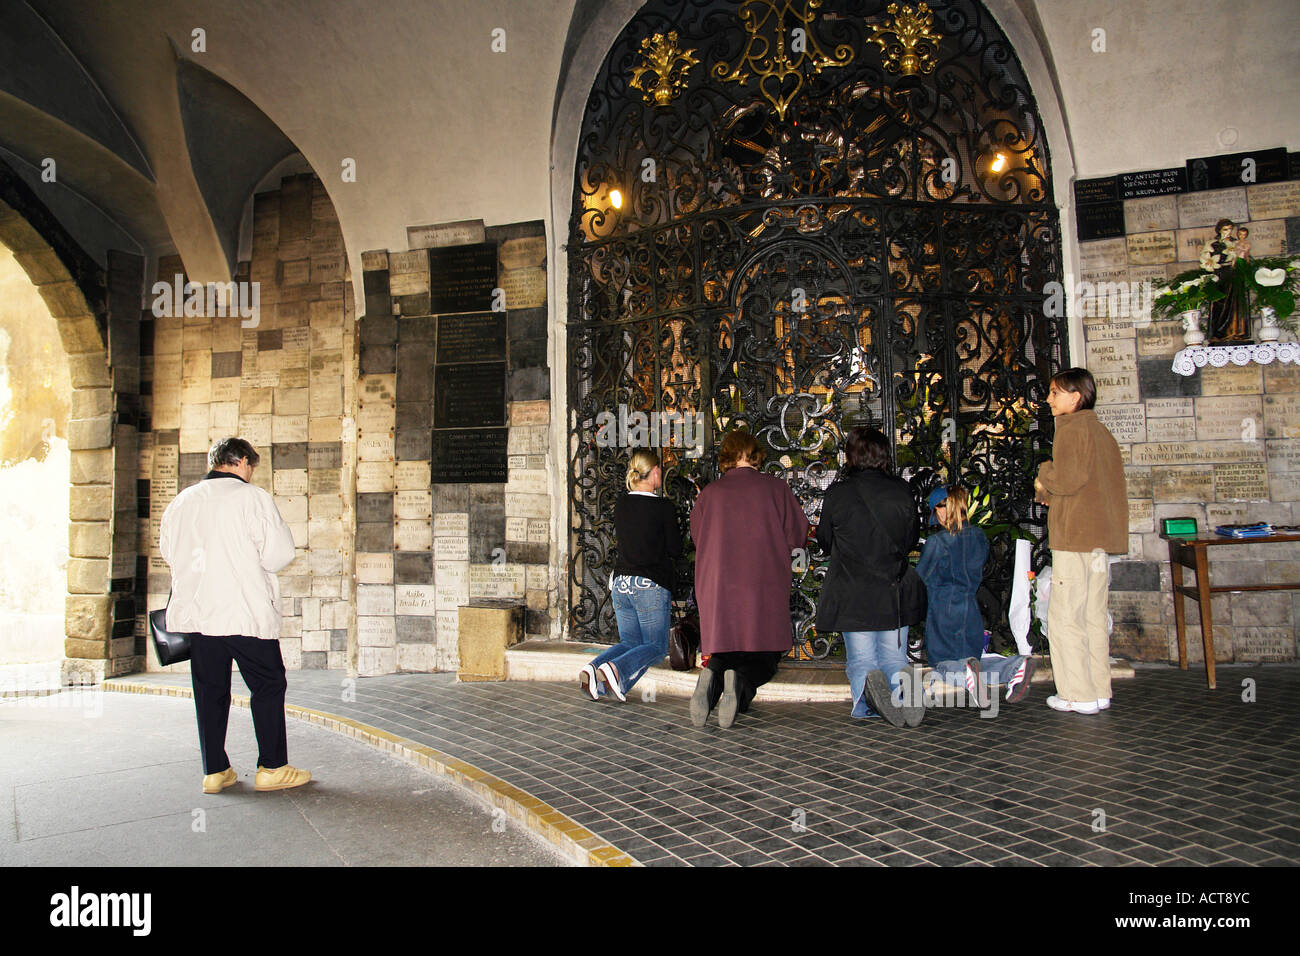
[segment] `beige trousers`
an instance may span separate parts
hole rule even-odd
[[[1058,697],[1071,702],[1088,702],[1111,697],[1107,619],[1109,575],[1109,557],[1104,551],[1082,553],[1053,550],[1048,613],[1048,636],[1052,669]]]

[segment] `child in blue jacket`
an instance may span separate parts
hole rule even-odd
[[[968,521],[969,494],[961,485],[935,489],[930,495],[931,523],[942,527],[928,538],[916,569],[927,586],[928,610],[925,626],[925,643],[934,674],[950,683],[964,681],[970,698],[981,707],[987,706],[986,687],[981,684],[981,657],[985,644],[984,623],[976,598],[989,552],[989,542],[983,530]],[[987,685],[1006,685],[1006,701],[1017,702],[1027,696],[1034,667],[1032,658],[991,656],[982,663]]]

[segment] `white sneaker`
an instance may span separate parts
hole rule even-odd
[[[594,700],[599,700],[600,696],[600,691],[596,672],[592,665],[588,664],[582,667],[579,673],[579,681],[583,692],[588,695]]]
[[[1111,698],[1100,698],[1095,701],[1098,710],[1104,710],[1109,709],[1111,702]]]
[[[1082,702],[1074,702],[1063,699],[1055,695],[1047,697],[1047,705],[1055,710],[1063,712],[1072,712],[1090,715],[1097,714],[1100,710],[1096,701]]]

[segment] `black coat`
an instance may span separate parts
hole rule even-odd
[[[920,526],[917,507],[907,483],[873,468],[854,472],[833,483],[825,495],[816,537],[821,551],[831,554],[828,571],[818,600],[816,624],[819,631],[864,631],[887,630],[918,623],[925,617],[925,602],[921,590],[898,586],[909,564],[908,556],[918,542]]]

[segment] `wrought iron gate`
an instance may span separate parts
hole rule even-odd
[[[617,635],[606,583],[613,559],[612,515],[631,443],[660,445],[664,454],[665,494],[677,502],[684,528],[697,489],[716,475],[715,439],[733,425],[747,425],[769,451],[766,470],[787,480],[815,523],[823,491],[836,472],[842,429],[872,423],[893,437],[897,465],[921,497],[938,482],[959,478],[974,489],[995,547],[986,580],[1000,593],[1009,589],[1013,538],[1041,538],[1041,510],[1032,503],[1032,481],[1047,437],[1046,378],[1061,365],[1065,320],[1044,316],[1044,291],[1060,277],[1060,243],[1041,122],[1013,51],[993,20],[975,0],[906,7],[870,0],[651,0],[629,24],[609,53],[588,101],[579,148],[569,246],[568,399],[570,498],[570,628],[573,637],[607,642]],[[811,628],[824,565],[809,561],[792,588],[792,625],[801,657],[824,658],[832,642]],[[681,588],[689,591],[690,553],[683,560]]]

